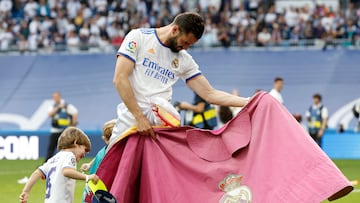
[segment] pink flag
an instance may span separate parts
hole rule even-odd
[[[262,203],[271,202],[283,203],[295,202],[318,203],[328,198],[333,199],[339,198],[349,193],[353,188],[347,179],[329,158],[315,143],[303,128],[283,106],[266,93],[261,92],[251,99],[241,112],[222,128],[214,131],[197,129],[189,127],[155,129],[158,136],[156,140],[134,134],[116,143],[108,152],[96,172],[119,202],[166,203],[204,202],[208,203],[243,202]]]

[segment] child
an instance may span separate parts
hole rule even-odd
[[[24,187],[22,192],[19,198],[21,203],[26,203],[33,185],[41,178],[46,180],[46,188],[45,203],[55,202],[56,203],[68,203],[73,201],[75,186],[75,180],[86,180],[84,181],[92,180],[96,183],[99,179],[96,174],[88,175],[81,173],[76,170],[76,165],[79,160],[85,156],[85,153],[89,152],[91,148],[91,144],[89,139],[85,133],[76,127],[68,127],[63,131],[58,140],[58,153],[33,172],[29,180]]]
[[[88,163],[83,163],[80,169],[83,171],[89,171],[90,174],[92,174],[96,172],[96,170],[101,162],[105,155],[106,149],[109,143],[110,137],[112,133],[112,130],[116,122],[116,120],[114,119],[105,123],[102,130],[102,138],[104,141],[106,145],[98,152],[94,159],[93,159]]]
[[[80,170],[85,171],[89,171],[90,174],[94,174],[104,157],[106,152],[106,149],[109,143],[110,137],[112,133],[113,128],[116,122],[116,118],[105,123],[102,130],[102,138],[104,141],[106,145],[98,152],[94,159],[92,159],[89,163],[85,163],[81,166]],[[85,188],[83,195],[83,202],[85,202],[86,193],[87,193],[86,189]]]

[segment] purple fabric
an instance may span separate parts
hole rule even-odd
[[[219,183],[230,174],[236,174],[241,175],[241,186],[246,186],[250,189],[253,203],[280,202],[297,202],[318,203],[336,193],[340,194],[339,197],[348,193],[352,188],[349,182],[335,165],[314,142],[306,132],[283,106],[266,93],[262,92],[256,95],[243,110],[221,129],[213,131],[197,129],[188,127],[155,129],[158,136],[156,140],[135,134],[115,144],[106,155],[96,172],[119,202],[144,202],[148,203],[177,202],[181,203],[186,202],[218,202],[227,194],[219,188]]]

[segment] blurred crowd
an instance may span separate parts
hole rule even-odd
[[[274,46],[297,45],[304,40],[309,45],[314,45],[317,39],[333,45],[340,40],[345,40],[349,46],[360,46],[360,11],[358,1],[349,1],[345,8],[333,8],[323,4],[312,5],[308,4],[298,7],[289,6],[288,8],[279,9],[275,7],[275,0],[86,0],[0,0],[0,51],[6,51],[14,49],[22,51],[34,51],[38,49],[61,50],[70,49],[88,50],[93,47],[99,48],[104,51],[117,49],[122,42],[125,35],[131,29],[141,27],[159,27],[170,23],[176,14],[186,11],[194,11],[200,13],[206,21],[205,33],[197,46],[209,47],[218,46]]]

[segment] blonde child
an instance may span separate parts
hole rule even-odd
[[[68,127],[63,131],[58,140],[57,149],[58,147],[58,152],[46,162],[32,173],[29,180],[24,187],[22,192],[19,198],[21,203],[26,203],[33,185],[41,178],[46,180],[46,186],[45,203],[71,203],[73,202],[75,187],[75,180],[86,180],[84,181],[92,180],[96,183],[99,178],[96,174],[87,175],[77,171],[76,169],[76,165],[79,160],[85,156],[85,153],[89,152],[91,148],[91,144],[89,139],[85,133],[76,127]]]
[[[80,169],[81,170],[85,172],[89,171],[90,174],[94,174],[104,157],[106,152],[106,149],[109,143],[110,137],[112,133],[113,128],[116,122],[116,119],[112,119],[114,120],[107,121],[104,125],[102,131],[102,138],[104,141],[106,145],[97,153],[94,159],[93,159],[88,163],[83,163]],[[83,195],[83,202],[85,202],[86,192],[87,192],[85,188]]]

